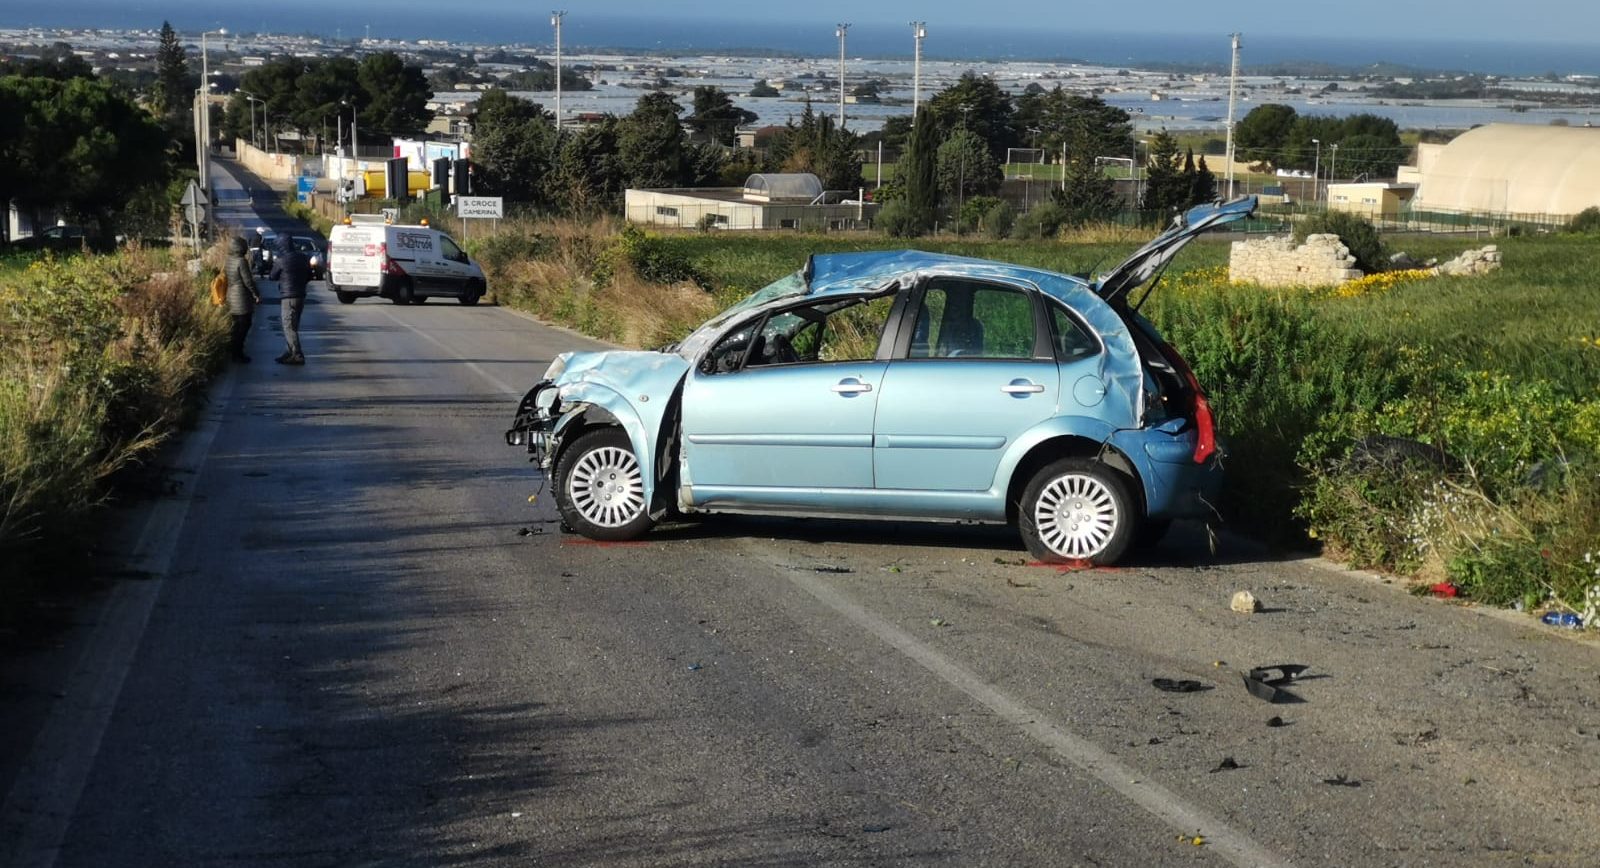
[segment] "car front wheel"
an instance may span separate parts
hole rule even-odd
[[[591,539],[609,541],[631,540],[647,532],[653,524],[645,501],[642,471],[626,433],[618,428],[604,428],[583,434],[561,452],[555,468],[556,503],[564,521],[578,533]]]
[[[1125,477],[1103,463],[1083,458],[1067,458],[1056,461],[1039,471],[1026,487],[1018,510],[1018,525],[1030,554],[1046,563],[1086,562],[1099,565],[1114,563],[1123,555],[1136,533],[1139,517]]]

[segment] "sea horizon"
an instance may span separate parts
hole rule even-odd
[[[165,19],[183,31],[225,27],[243,33],[309,34],[336,39],[427,40],[548,49],[552,36],[547,15],[496,10],[454,10],[450,17],[439,16],[435,5],[398,0],[384,16],[369,9],[339,8],[311,0],[284,0],[260,9],[244,7],[222,13],[183,8],[158,11],[159,4],[93,0],[71,6],[0,10],[0,28],[96,29],[117,30],[155,29]],[[1352,70],[1378,65],[1508,76],[1600,75],[1600,53],[1592,44],[1380,37],[1339,37],[1244,32],[1242,37],[1245,68],[1287,64],[1325,64]],[[1118,66],[1225,66],[1229,58],[1229,34],[1176,34],[1076,31],[1036,20],[983,26],[926,24],[925,59],[970,62],[1053,61]],[[764,53],[813,57],[834,57],[839,49],[832,21],[774,23],[694,19],[589,17],[568,14],[563,30],[564,49],[573,54],[606,50],[681,54]],[[864,22],[851,27],[846,53],[853,58],[891,59],[910,56],[912,43],[909,26]]]

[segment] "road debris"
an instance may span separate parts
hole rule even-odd
[[[1460,590],[1456,585],[1448,581],[1441,581],[1429,587],[1429,593],[1437,597],[1444,598],[1455,598],[1459,596]]]
[[[1299,664],[1280,664],[1253,668],[1242,676],[1246,689],[1251,695],[1271,703],[1303,702],[1299,696],[1287,690],[1285,686],[1291,684],[1310,667]]]
[[[523,537],[540,534],[544,532],[544,528],[528,527],[521,527],[517,532],[518,536]]]
[[[812,568],[815,573],[834,574],[849,574],[855,571],[851,568],[842,566],[830,565],[819,565]]]
[[[1203,846],[1206,841],[1204,837],[1200,835],[1189,836],[1180,834],[1176,837],[1178,841],[1191,844],[1196,847]]]
[[[942,627],[949,626],[948,622],[940,618],[931,618],[929,621],[930,625],[936,627]]]
[[[698,663],[692,663],[687,666],[687,671],[698,671],[703,668],[702,664]]]
[[[1235,612],[1246,614],[1251,614],[1261,611],[1261,604],[1251,591],[1237,591],[1233,596],[1229,607]]]
[[[1151,685],[1164,692],[1183,693],[1200,692],[1212,689],[1212,686],[1195,680],[1176,680],[1168,678],[1155,678],[1151,680]]]
[[[1215,768],[1211,769],[1209,773],[1215,773],[1241,769],[1246,767],[1237,763],[1233,757],[1227,756],[1222,759]]]
[[[1266,725],[1270,728],[1279,728],[1288,725],[1281,716],[1273,716],[1267,720]]]
[[[1540,619],[1543,624],[1569,629],[1582,629],[1584,623],[1582,618],[1575,613],[1565,612],[1560,613],[1554,612],[1547,612]]]
[[[1349,778],[1342,773],[1330,778],[1323,779],[1323,783],[1329,785],[1355,788],[1361,786],[1362,782],[1358,779]]]

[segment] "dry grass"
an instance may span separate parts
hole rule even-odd
[[[216,367],[226,338],[226,317],[205,298],[204,278],[190,278],[166,255],[133,249],[111,256],[86,256],[66,260],[44,259],[0,280],[0,557],[36,559],[86,536],[84,517],[107,495],[107,481],[120,470],[140,461],[183,423],[199,386]]]

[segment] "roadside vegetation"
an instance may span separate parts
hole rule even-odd
[[[1484,277],[1445,277],[1418,270],[1379,273],[1337,289],[1269,289],[1228,283],[1226,244],[1203,239],[1186,249],[1143,311],[1188,358],[1211,397],[1230,450],[1224,517],[1230,526],[1287,546],[1316,544],[1349,563],[1453,585],[1461,595],[1489,603],[1581,607],[1585,590],[1600,580],[1600,303],[1589,289],[1589,275],[1600,269],[1600,249],[1581,235],[1504,238],[1505,268]],[[472,241],[499,302],[631,347],[659,346],[681,337],[715,311],[800,266],[810,253],[900,248],[909,242],[880,236],[711,233],[653,234],[607,222],[513,223],[496,236]],[[912,241],[918,249],[998,259],[1081,275],[1109,268],[1150,235],[1145,231],[1114,226],[1081,229],[1049,242],[943,237]],[[1451,256],[1472,245],[1461,240],[1407,239],[1388,243],[1418,258]]]
[[[8,617],[27,589],[49,573],[49,566],[85,549],[95,538],[94,509],[106,500],[109,482],[140,462],[184,423],[197,404],[198,388],[219,364],[227,332],[226,315],[210,304],[202,278],[186,276],[182,263],[159,251],[128,250],[113,255],[0,259],[0,560],[11,565],[0,588],[0,618]]]

